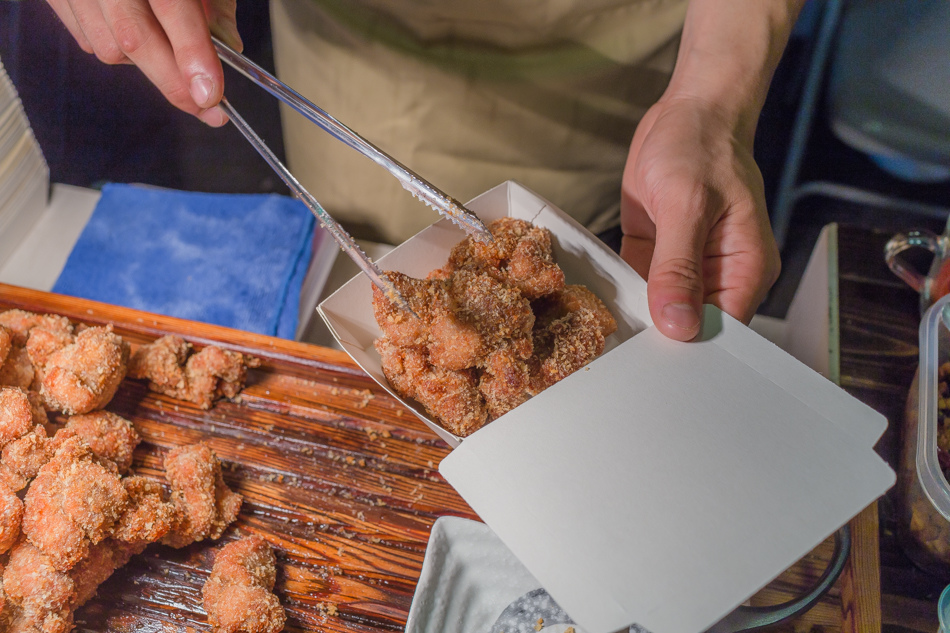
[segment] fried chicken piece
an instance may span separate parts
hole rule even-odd
[[[40,314],[17,309],[0,312],[0,325],[9,330],[12,335],[14,345],[26,346],[31,330],[38,326],[53,330],[68,328],[72,327],[66,317],[49,314]]]
[[[103,327],[89,327],[76,335],[75,342],[50,355],[43,370],[41,394],[49,407],[71,415],[84,413],[104,407],[111,399],[125,375],[129,354],[129,344],[113,332],[111,325]]]
[[[414,399],[424,406],[428,413],[442,424],[449,431],[460,436],[469,435],[486,423],[489,414],[479,393],[477,381],[472,370],[454,371],[440,368],[429,363],[425,351],[420,348],[395,346],[385,338],[375,340],[374,344],[381,357],[383,373],[400,396]]]
[[[64,317],[53,318],[50,314],[46,316],[50,317],[40,322],[30,329],[25,346],[31,361],[36,369],[44,366],[52,354],[73,343],[75,339],[74,326]]]
[[[29,633],[65,633],[73,629],[73,613],[94,595],[99,585],[142,548],[106,540],[91,548],[89,555],[71,570],[67,572],[57,570],[48,556],[26,541],[19,542],[11,552],[9,564],[3,571],[3,583],[8,599],[4,615],[8,616],[7,625],[2,631]]]
[[[216,346],[210,345],[189,357],[185,369],[189,386],[189,395],[188,400],[197,403],[202,410],[211,408],[213,401],[220,398],[233,398],[244,388],[247,367],[260,364],[254,359],[246,359],[242,353],[225,350]]]
[[[7,566],[3,571],[3,584],[8,606],[12,609],[9,631],[53,633],[65,633],[73,629],[72,605],[76,599],[75,583],[69,574],[56,569],[49,557],[28,542],[20,541],[11,552]]]
[[[450,278],[449,293],[456,306],[456,311],[463,315],[464,319],[473,325],[485,341],[485,354],[502,344],[513,349],[526,358],[531,354],[531,333],[535,319],[530,303],[517,288],[497,280],[488,274],[465,270],[453,272]]]
[[[16,541],[20,533],[20,529],[23,512],[23,503],[15,493],[5,487],[0,486],[0,555],[11,548]]]
[[[518,288],[526,298],[534,299],[559,290],[565,285],[563,272],[553,259],[551,236],[547,229],[533,226],[530,222],[514,218],[506,217],[491,222],[488,226],[494,238],[491,243],[485,244],[469,236],[451,249],[447,270],[471,269],[483,271]]]
[[[32,407],[27,393],[20,388],[4,387],[0,389],[0,447],[18,439],[32,430],[34,423]]]
[[[47,463],[54,455],[54,444],[47,435],[45,428],[41,425],[35,425],[33,430],[21,437],[5,445],[0,453],[0,481],[7,487],[14,491],[19,491],[26,487],[32,479],[36,477],[41,467]]]
[[[49,438],[43,425],[35,425],[32,431],[5,445],[0,453],[0,482],[15,491],[25,488],[41,469],[53,456],[57,448],[70,437],[78,436],[84,440],[98,459],[110,462],[120,474],[125,472],[131,464],[134,449],[141,440],[129,421],[111,412],[100,410],[92,413],[73,416],[68,419],[66,426],[58,431],[54,438]]]
[[[147,379],[151,390],[175,398],[193,402],[203,409],[209,409],[215,400],[222,397],[233,398],[243,389],[246,379],[247,368],[260,366],[258,360],[236,352],[226,350],[210,344],[195,354],[190,343],[175,335],[166,335],[149,344],[144,345],[136,350],[129,362],[129,377],[137,379]]]
[[[41,468],[26,494],[22,530],[27,540],[49,557],[54,567],[61,571],[68,571],[88,554],[90,546],[103,540],[123,513],[128,502],[128,495],[117,474],[99,462],[87,444],[77,435],[66,439],[58,448],[53,458]]]
[[[449,284],[442,280],[428,280],[416,279],[395,271],[387,271],[387,275],[413,310],[415,316],[407,313],[393,303],[377,288],[373,286],[373,306],[377,322],[393,343],[400,346],[426,346],[432,364],[446,369],[455,370],[470,368],[485,351],[485,342],[473,323],[461,314],[449,294]]]
[[[188,357],[192,351],[192,345],[178,335],[165,335],[148,344],[142,345],[131,356],[128,367],[128,377],[135,379],[148,379],[152,390],[161,393],[187,392],[187,386],[184,368]]]
[[[36,332],[36,341],[33,346],[39,356],[54,345],[53,341],[58,339],[64,333],[72,333],[72,326],[67,318],[57,315],[41,314],[20,310],[8,310],[0,313],[0,385],[15,386],[26,390],[34,387],[38,377],[35,361],[31,360],[29,338]],[[9,348],[4,344],[3,340],[8,340]],[[2,348],[7,348],[5,354]]]
[[[418,280],[390,270],[387,274],[418,317],[406,313],[394,304],[377,288],[373,288],[373,302],[375,317],[385,335],[398,347],[425,346],[431,364],[446,370],[462,370],[472,367],[501,342],[510,339],[519,339],[526,358],[531,352],[531,329],[534,319],[530,304],[518,290],[482,272],[466,270],[450,272],[445,279]]]
[[[39,410],[28,393],[16,388],[0,388],[0,467],[0,484],[14,491],[24,488],[37,471],[51,456],[47,444],[48,440],[44,426],[36,423],[38,419],[46,422],[45,411]]]
[[[131,464],[134,449],[142,440],[129,420],[109,411],[100,410],[90,413],[71,416],[67,421],[65,426],[57,435],[64,433],[79,435],[99,458],[107,459],[115,464],[120,474],[125,473]]]
[[[428,344],[427,324],[432,318],[432,310],[444,307],[447,301],[443,285],[437,281],[417,279],[396,271],[386,271],[386,275],[415,314],[408,313],[389,300],[381,290],[374,285],[372,303],[375,319],[384,333],[395,344],[401,346],[423,346]]]
[[[585,365],[602,353],[605,345],[605,339],[600,326],[600,319],[592,310],[582,308],[552,322],[547,328],[537,331],[535,337],[535,350],[540,363],[538,374],[534,377],[535,383],[533,388],[537,393],[551,386]]]
[[[166,477],[172,489],[172,501],[176,511],[174,525],[162,542],[173,547],[179,548],[207,538],[218,539],[228,525],[237,517],[242,501],[242,496],[231,491],[224,482],[220,462],[212,450],[206,443],[201,443],[175,448],[166,455],[164,462]]]
[[[488,356],[485,361],[478,388],[486,403],[490,421],[496,419],[526,401],[534,394],[531,370],[528,363],[520,358],[509,349],[499,349]]]
[[[379,289],[373,289],[374,315],[384,335],[373,344],[380,355],[383,373],[399,396],[414,399],[424,406],[428,415],[457,436],[467,436],[491,420],[496,419],[579,368],[604,351],[606,337],[618,328],[615,320],[601,301],[587,288],[576,285],[566,286],[563,272],[554,260],[551,232],[516,218],[502,218],[487,225],[495,239],[488,244],[467,237],[452,248],[447,264],[420,281],[399,273],[386,273],[418,316],[407,314],[390,302]]]
[[[33,385],[35,376],[35,371],[25,346],[14,344],[0,368],[0,385],[15,387],[25,390],[31,389]]]
[[[277,633],[283,629],[286,617],[277,597],[273,592],[276,576],[276,559],[268,542],[256,534],[228,544],[216,554],[211,574],[202,591],[208,621],[215,633]]]
[[[112,533],[114,539],[127,543],[144,545],[158,541],[169,533],[176,521],[176,509],[166,498],[165,489],[161,482],[142,476],[129,476],[122,479],[122,483],[128,495],[129,501],[125,511],[119,519]]]
[[[616,320],[603,303],[594,293],[584,286],[580,285],[567,285],[559,292],[553,293],[534,302],[532,306],[537,318],[536,325],[540,328],[546,328],[550,323],[582,308],[586,308],[592,311],[597,319],[598,326],[605,338],[617,330]]]

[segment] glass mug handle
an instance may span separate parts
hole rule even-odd
[[[941,239],[932,232],[925,230],[917,230],[894,235],[885,246],[885,262],[893,273],[921,295],[925,293],[928,278],[907,262],[902,254],[910,248],[923,248],[933,253],[935,257],[941,257]]]

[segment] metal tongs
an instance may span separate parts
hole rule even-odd
[[[212,37],[218,55],[224,62],[345,144],[365,155],[391,173],[409,193],[451,220],[468,234],[484,242],[491,242],[492,235],[478,217],[468,210],[457,200],[444,193],[328,114],[272,75],[216,38]],[[297,180],[226,99],[222,99],[221,106],[235,125],[285,182],[292,191],[310,210],[331,234],[345,252],[394,303],[414,314],[408,304],[392,283],[361,249],[350,236]]]
[[[222,98],[220,106],[229,117],[234,124],[288,186],[297,198],[301,200],[328,231],[342,249],[386,296],[389,300],[411,314],[415,313],[390,280],[360,248],[353,239],[300,183],[242,117],[238,113],[226,98]]]
[[[224,62],[339,140],[369,158],[392,174],[408,192],[458,225],[468,234],[485,241],[492,241],[491,234],[482,222],[460,202],[440,190],[324,111],[269,73],[213,36],[212,38],[218,54]]]

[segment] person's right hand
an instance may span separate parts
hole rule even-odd
[[[210,37],[211,32],[238,52],[244,48],[236,27],[236,0],[102,0],[46,0],[85,52],[95,54],[98,59],[107,64],[134,63],[174,106],[215,127],[225,124],[228,118],[217,105],[223,96],[224,74]]]

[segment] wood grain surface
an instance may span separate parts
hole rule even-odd
[[[77,631],[208,631],[200,595],[217,547],[240,534],[259,533],[273,545],[279,561],[276,591],[288,613],[287,631],[401,631],[404,627],[432,523],[442,515],[478,518],[436,470],[449,448],[371,380],[341,351],[0,284],[0,310],[14,308],[64,315],[77,322],[114,325],[116,331],[135,346],[169,333],[179,334],[197,346],[213,343],[260,358],[261,367],[249,371],[247,387],[236,402],[221,401],[209,411],[148,391],[143,381],[126,380],[107,408],[131,420],[144,439],[137,451],[133,471],[161,477],[162,456],[172,447],[206,439],[224,462],[226,483],[245,497],[240,517],[219,542],[202,542],[181,550],[153,545],[106,581],[95,598],[77,613]],[[811,585],[828,563],[833,546],[830,538],[754,597],[752,604],[774,604],[792,598]],[[861,577],[844,593],[839,584],[807,614],[774,630],[838,631],[864,590]]]
[[[402,631],[434,519],[444,514],[475,518],[471,510],[435,470],[449,448],[363,373],[343,352],[0,284],[0,310],[12,308],[63,315],[86,324],[110,324],[134,346],[168,333],[177,333],[199,346],[212,342],[260,358],[262,367],[250,370],[247,385],[238,402],[221,401],[209,411],[148,391],[144,382],[126,379],[107,408],[132,421],[144,440],[136,451],[133,471],[161,477],[163,455],[172,447],[205,439],[223,461],[226,483],[245,497],[240,516],[219,542],[202,542],[180,550],[153,544],[101,586],[99,594],[76,614],[78,631],[207,631],[200,590],[210,571],[216,547],[241,534],[258,533],[272,543],[278,558],[277,593],[288,614],[287,631]]]

